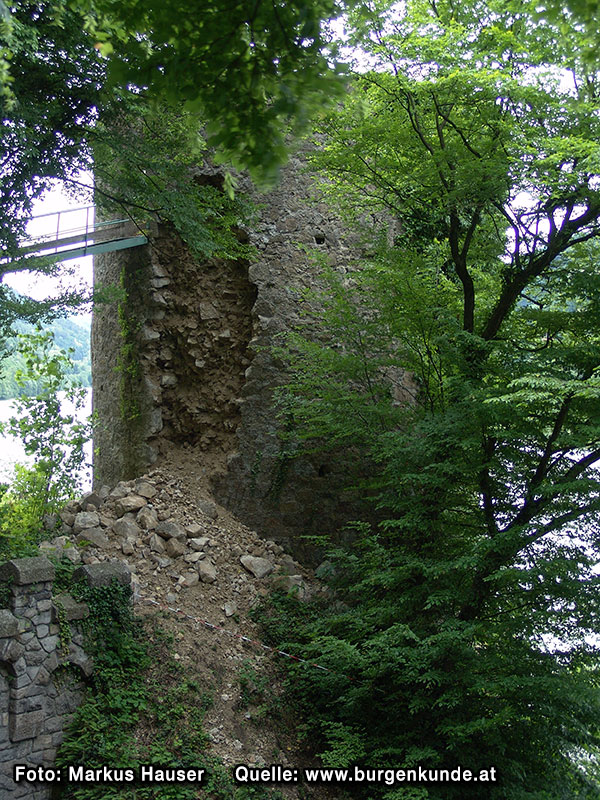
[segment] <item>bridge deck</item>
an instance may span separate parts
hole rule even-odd
[[[25,257],[27,261],[34,261],[41,258],[50,258],[55,261],[61,261],[148,244],[148,239],[146,234],[138,223],[131,219],[117,219],[95,222],[95,206],[88,206],[31,217],[30,226],[37,232],[31,232],[21,243],[17,257]],[[0,262],[9,263],[12,259],[0,252]]]

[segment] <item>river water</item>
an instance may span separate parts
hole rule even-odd
[[[7,434],[0,436],[0,483],[10,480],[15,463],[32,463],[32,458],[26,455],[21,441]],[[85,453],[86,464],[81,476],[82,487],[85,492],[91,488],[92,441],[86,444]],[[0,400],[0,422],[7,422],[12,416],[19,416],[14,407],[15,400]],[[92,398],[91,387],[86,390],[84,407],[76,417],[83,422],[91,413],[91,406]],[[73,409],[72,405],[63,399],[61,406],[62,413],[70,413]]]

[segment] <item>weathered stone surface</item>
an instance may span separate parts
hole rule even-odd
[[[3,608],[0,612],[0,638],[15,636],[19,631],[19,626],[17,618],[9,611]]]
[[[15,585],[19,586],[45,582],[54,580],[55,570],[54,565],[44,556],[35,556],[26,558],[16,559],[6,562],[0,566],[0,581],[12,580]]]
[[[115,521],[112,526],[114,533],[125,538],[135,540],[141,536],[141,529],[137,523],[131,518],[127,517],[124,517]]]
[[[156,531],[162,538],[167,539],[173,538],[185,540],[187,538],[185,531],[179,523],[169,520],[159,522],[156,528]]]
[[[81,563],[81,555],[79,551],[76,547],[71,546],[64,549],[63,554],[71,563],[76,564]]]
[[[187,563],[195,563],[200,560],[206,557],[205,553],[201,552],[194,552],[184,556],[184,560]]]
[[[197,538],[193,538],[188,540],[188,545],[194,550],[200,551],[205,549],[209,544],[209,537],[199,537]]]
[[[58,635],[54,635],[50,636],[47,636],[39,642],[47,653],[51,653],[55,651],[58,647],[59,639]]]
[[[216,505],[212,501],[204,500],[199,500],[197,503],[198,507],[204,515],[212,519],[216,519],[218,515],[218,510]]]
[[[44,514],[43,519],[43,526],[45,530],[51,532],[55,530],[58,524],[58,515],[53,513],[51,514]]]
[[[182,584],[185,588],[189,588],[193,586],[198,584],[200,580],[200,575],[196,572],[189,572],[184,574],[183,579],[184,579]],[[167,602],[176,602],[176,598],[169,601],[167,597]]]
[[[152,499],[157,493],[157,490],[155,486],[149,482],[145,480],[138,480],[135,484],[135,491],[138,495],[148,499]]]
[[[239,560],[246,570],[259,579],[265,577],[273,571],[274,566],[271,562],[264,558],[248,555],[242,555]]]
[[[115,499],[120,499],[125,497],[129,494],[129,490],[127,486],[124,481],[119,481],[115,487],[109,491],[108,497]]]
[[[215,566],[207,559],[198,562],[196,566],[200,580],[204,583],[212,583],[216,581],[217,577],[217,571]]]
[[[146,506],[139,511],[136,518],[137,523],[145,530],[154,530],[158,524],[158,518],[156,512]]]
[[[42,710],[35,711],[23,714],[12,714],[10,719],[9,728],[9,733],[12,743],[34,738],[40,730],[43,723],[44,713]]]
[[[188,537],[192,538],[196,537],[203,532],[204,528],[200,524],[196,523],[191,523],[185,527],[186,532]]]
[[[96,547],[103,549],[109,547],[109,539],[100,527],[95,527],[97,528],[86,529],[77,535],[76,540],[79,544],[84,544],[87,542]]]
[[[186,549],[184,544],[180,540],[175,538],[171,538],[166,541],[165,550],[168,556],[175,559],[181,556],[185,553]]]
[[[73,525],[73,529],[76,534],[88,529],[97,528],[100,524],[100,519],[97,512],[81,511],[76,516]]]
[[[54,597],[53,606],[53,620],[58,621],[60,617],[57,607],[60,605],[66,621],[85,619],[89,614],[89,607],[86,603],[77,601],[68,593],[63,593]]]
[[[156,534],[152,534],[149,540],[150,549],[154,552],[159,553],[163,553],[165,550],[165,545],[164,541],[161,537]]]
[[[93,505],[97,510],[103,502],[103,499],[99,493],[93,491],[87,493],[82,496],[81,501],[81,505],[84,509],[86,505]]]
[[[116,561],[85,565],[80,567],[75,570],[73,574],[73,581],[84,580],[90,586],[108,586],[114,580],[123,585],[130,585],[131,579],[131,573],[127,566],[122,562]]]
[[[69,656],[69,662],[76,666],[78,666],[86,676],[90,676],[93,671],[93,660],[87,656],[85,652],[81,648],[72,646]]]
[[[120,517],[129,512],[133,512],[137,511],[147,504],[147,499],[139,495],[131,494],[118,499],[115,503],[115,511],[117,516]]]
[[[200,318],[205,321],[208,320],[219,319],[220,315],[218,310],[214,306],[213,304],[208,301],[201,301],[198,306],[198,310]]]

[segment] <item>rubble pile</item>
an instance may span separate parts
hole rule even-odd
[[[42,553],[70,559],[74,563],[92,564],[117,560],[126,564],[131,572],[136,613],[143,615],[161,614],[161,625],[174,635],[174,657],[210,690],[213,700],[205,721],[214,752],[227,764],[246,763],[260,765],[274,763],[297,765],[306,761],[292,733],[277,721],[265,719],[264,707],[256,708],[241,699],[240,669],[244,666],[266,676],[271,698],[281,692],[272,656],[266,649],[250,645],[245,639],[260,639],[260,631],[247,613],[276,586],[302,600],[322,590],[321,585],[276,542],[264,540],[208,497],[199,496],[196,485],[186,485],[185,475],[175,476],[166,470],[156,469],[138,479],[100,488],[68,503],[58,516],[48,520],[49,538],[39,546]],[[208,620],[216,629],[203,624]]]

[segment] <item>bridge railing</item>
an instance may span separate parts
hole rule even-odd
[[[129,218],[113,219],[105,221],[95,221],[95,206],[90,205],[33,216],[29,222],[27,235],[20,241],[19,256],[27,258],[53,257],[55,261],[64,260],[146,244],[149,239],[139,223]],[[0,253],[0,260],[5,261],[10,260]]]

